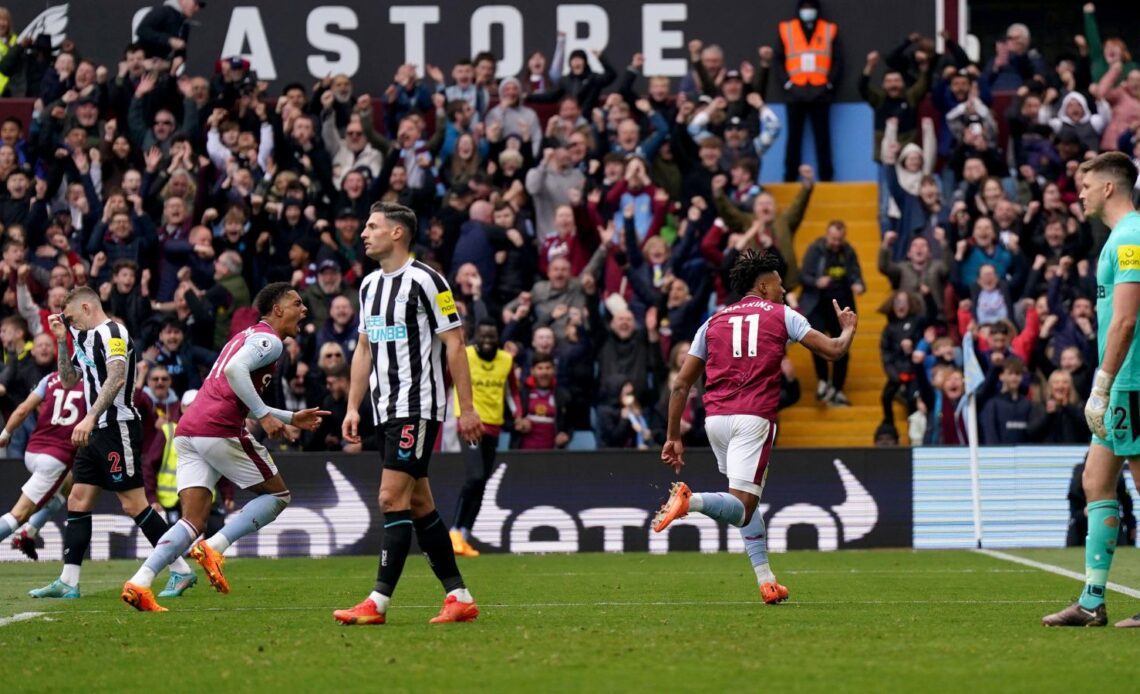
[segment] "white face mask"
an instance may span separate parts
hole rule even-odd
[[[803,22],[808,23],[815,21],[818,16],[818,10],[814,8],[804,8],[799,11],[799,17]]]

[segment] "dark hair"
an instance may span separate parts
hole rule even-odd
[[[487,61],[497,64],[497,59],[494,54],[488,51],[483,51],[476,54],[471,61],[472,65],[476,65],[480,62]]]
[[[744,171],[750,179],[754,179],[758,172],[758,164],[756,160],[748,157],[745,157],[738,160],[734,163],[732,168],[738,168]]]
[[[1009,335],[1010,333],[1009,327],[1003,322],[998,321],[990,325],[989,330],[990,335],[995,334]]]
[[[257,310],[260,316],[265,316],[271,313],[274,306],[289,292],[295,289],[287,282],[275,282],[267,285],[259,291],[254,300],[253,305]]]
[[[499,330],[497,322],[491,317],[487,316],[479,320],[475,329],[487,327],[495,329],[497,334]]]
[[[746,249],[738,257],[730,272],[730,284],[733,291],[740,295],[746,294],[754,288],[760,276],[771,273],[779,272],[783,265],[782,259],[776,254],[766,250],[758,251],[751,249]]]
[[[1103,153],[1081,164],[1080,171],[1085,174],[1094,173],[1100,173],[1115,181],[1126,196],[1130,196],[1138,176],[1138,170],[1136,164],[1124,153],[1116,151]]]
[[[532,359],[531,366],[532,368],[540,364],[549,363],[553,365],[555,361],[552,354],[544,352],[539,352],[534,355]]]
[[[126,57],[126,55],[132,53],[145,50],[141,44],[137,42],[132,42],[126,46],[123,52],[123,56]]]
[[[387,221],[396,226],[400,226],[405,230],[407,247],[410,249],[418,229],[416,215],[410,208],[398,204],[382,202],[377,202],[370,207],[370,214],[382,214]]]
[[[13,116],[8,116],[3,119],[2,123],[5,124],[10,123],[14,123],[22,132],[23,128],[23,122],[20,118]]]
[[[139,266],[137,262],[128,258],[121,258],[123,259],[116,260],[112,266],[112,276],[116,275],[120,270],[129,269],[135,272],[137,278],[139,270]]]
[[[170,328],[176,329],[185,334],[186,332],[186,327],[184,323],[175,316],[170,316],[163,320],[160,326],[160,331]]]
[[[347,363],[343,363],[325,370],[325,374],[326,378],[337,378],[350,379],[350,367]]]
[[[473,61],[469,59],[465,58],[461,58],[454,63],[454,67],[463,66],[473,66]]]
[[[1026,366],[1022,359],[1013,355],[1011,355],[1004,358],[1002,362],[1001,369],[1002,372],[1008,372],[1020,375],[1025,374]]]
[[[287,94],[294,89],[298,89],[307,94],[307,89],[302,83],[298,82],[291,82],[283,87],[282,92],[282,96]]]
[[[11,315],[1,320],[0,324],[6,325],[22,332],[27,338],[30,333],[28,325],[25,319],[18,315]]]

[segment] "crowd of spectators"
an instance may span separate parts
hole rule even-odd
[[[268,281],[291,281],[310,308],[303,334],[289,342],[270,396],[280,407],[345,410],[348,363],[357,343],[359,281],[377,266],[364,255],[359,233],[372,202],[398,202],[413,208],[421,225],[414,253],[449,278],[468,333],[487,317],[495,321],[527,387],[555,390],[560,404],[557,444],[648,448],[663,441],[668,389],[702,320],[733,298],[725,274],[743,248],[767,248],[782,255],[789,298],[820,330],[837,332],[830,300],[851,304],[866,286],[843,220],[834,220],[801,259],[792,247],[817,179],[830,180],[830,144],[817,136],[821,177],[789,147],[785,179],[799,181],[800,192],[784,210],[758,182],[763,160],[784,124],[766,102],[767,91],[783,90],[791,130],[799,134],[806,118],[823,125],[841,71],[835,25],[824,19],[815,0],[799,0],[796,16],[780,24],[781,44],[757,47],[756,60],[730,64],[719,46],[690,41],[691,72],[679,83],[643,73],[644,57],[569,52],[533,53],[521,75],[496,78],[496,56],[484,52],[450,67],[398,65],[383,94],[362,94],[346,74],[270,90],[241,57],[219,56],[210,75],[189,75],[184,66],[196,0],[152,9],[117,65],[96,65],[70,40],[54,51],[44,36],[16,42],[12,14],[0,7],[0,88],[5,96],[35,99],[32,121],[9,118],[0,125],[2,259],[0,409],[10,411],[55,361],[45,317],[75,284],[90,284],[130,332],[140,359],[139,396],[155,403],[197,388],[228,336],[257,320],[249,298]],[[914,443],[963,443],[955,406],[962,392],[961,337],[969,332],[989,377],[981,398],[984,442],[1058,441],[1088,437],[1079,411],[1096,357],[1090,267],[1105,231],[1084,218],[1076,201],[1076,164],[1099,150],[1140,148],[1140,74],[1120,40],[1101,41],[1088,5],[1085,35],[1050,64],[1032,48],[1028,29],[1014,24],[986,65],[974,64],[952,40],[939,55],[931,38],[912,34],[884,58],[870,53],[858,86],[874,110],[876,160],[881,162],[882,245],[877,264],[897,291],[885,301],[883,421],[875,435],[882,444],[898,440],[891,404],[901,398],[910,412]],[[847,405],[844,361],[816,364],[819,401]],[[681,424],[688,445],[704,444],[700,395],[694,392]],[[308,450],[358,450],[330,426],[296,444]],[[800,53],[813,34],[826,43],[828,61],[807,61]],[[786,361],[784,406],[799,399],[799,382]],[[1016,92],[1007,113],[992,112],[993,93]],[[146,374],[160,367],[171,382],[158,393]],[[999,121],[1008,124],[1009,141],[999,141]]]

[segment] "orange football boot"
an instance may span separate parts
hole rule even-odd
[[[454,595],[449,595],[445,600],[443,605],[438,615],[430,620],[429,623],[433,624],[463,622],[470,622],[475,620],[479,616],[479,611],[475,602],[460,602]]]
[[[386,623],[386,615],[378,611],[375,602],[369,597],[350,609],[334,611],[333,617],[343,625],[381,625]]]
[[[128,582],[124,584],[120,598],[127,604],[139,611],[150,612],[167,612],[167,608],[163,607],[157,603],[156,599],[153,593],[150,589]]]
[[[225,563],[225,557],[208,545],[203,539],[194,545],[189,554],[204,570],[212,586],[220,593],[229,593],[230,588],[222,570]]]
[[[789,592],[787,588],[777,582],[773,581],[771,582],[766,582],[760,585],[760,592],[764,603],[773,605],[787,600],[789,596]]]
[[[689,501],[692,495],[690,488],[684,482],[674,482],[670,490],[670,496],[657,513],[654,519],[653,527],[654,532],[661,532],[673,521],[688,514],[689,506]]]
[[[460,531],[452,530],[449,534],[455,556],[476,557],[480,556],[480,552],[473,547],[469,543]]]

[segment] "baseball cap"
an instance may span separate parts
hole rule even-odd
[[[342,206],[336,212],[335,219],[354,218],[359,218],[358,214],[354,208],[350,206]]]
[[[323,272],[327,270],[331,270],[339,272],[341,271],[339,264],[335,260],[329,259],[321,261],[318,265],[318,272]]]
[[[230,68],[234,70],[238,70],[245,69],[246,64],[243,58],[239,56],[233,56],[228,59],[228,63]]]
[[[94,93],[90,93],[81,96],[75,101],[76,106],[89,104],[96,105],[98,104],[98,100]]]
[[[737,116],[734,116],[728,120],[726,124],[726,129],[745,129],[746,127],[744,123],[741,118]]]
[[[728,70],[725,74],[724,81],[732,80],[736,80],[743,81],[742,75],[739,70]]]

